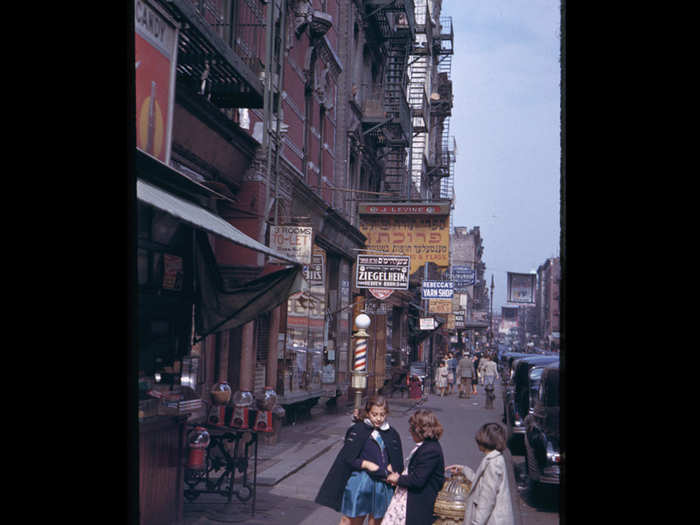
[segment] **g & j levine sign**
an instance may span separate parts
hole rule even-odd
[[[398,290],[407,290],[409,287],[410,256],[358,255],[356,263],[356,286],[359,288],[376,288]]]

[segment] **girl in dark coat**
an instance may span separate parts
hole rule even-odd
[[[368,400],[359,421],[352,425],[346,433],[344,445],[335,460],[315,499],[317,503],[331,508],[342,513],[340,525],[361,525],[368,514],[370,525],[380,525],[394,491],[393,487],[387,483],[386,476],[393,472],[400,472],[404,469],[401,441],[398,432],[387,424],[388,403],[383,396],[372,396]]]
[[[408,460],[408,468],[400,475],[396,473],[391,474],[386,478],[389,482],[398,486],[397,490],[385,517],[385,525],[428,525],[433,523],[433,511],[436,498],[444,483],[444,459],[441,447],[438,441],[442,434],[443,428],[433,413],[426,409],[418,409],[409,419],[409,428],[412,438],[417,443]]]

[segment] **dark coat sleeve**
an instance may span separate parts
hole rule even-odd
[[[409,474],[400,476],[397,485],[406,487],[408,492],[407,497],[407,514],[406,525],[423,525],[432,523],[434,503],[438,493],[441,489],[444,482],[444,459],[441,447],[437,440],[426,440],[416,452],[409,463]]]
[[[353,470],[352,463],[360,454],[365,442],[371,431],[364,423],[358,422],[349,428],[346,433],[343,446],[336,458],[320,488],[315,500],[316,503],[329,507],[337,511],[340,511],[345,486]]]
[[[404,460],[401,441],[399,433],[392,427],[389,432],[391,437],[387,446],[389,461],[392,467],[393,472],[401,474],[404,468]]]

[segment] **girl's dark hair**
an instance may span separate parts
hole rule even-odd
[[[433,439],[438,440],[441,436],[443,432],[443,428],[435,415],[429,409],[419,409],[409,417],[409,427],[421,440],[428,439]]]
[[[501,452],[506,449],[506,434],[504,429],[499,423],[486,423],[478,430],[475,436],[476,442],[484,448],[488,450],[497,450]]]
[[[370,411],[373,406],[378,406],[384,408],[387,415],[389,414],[389,407],[388,400],[384,396],[375,394],[369,397],[366,402],[365,406],[360,412],[360,420],[367,418]]]

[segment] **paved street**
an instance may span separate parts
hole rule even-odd
[[[192,503],[185,503],[186,525],[204,525],[221,522],[280,525],[336,525],[340,518],[339,513],[312,502],[320,485],[342,445],[343,436],[351,421],[348,413],[326,414],[319,410],[310,421],[301,422],[294,427],[284,427],[282,440],[297,443],[284,454],[310,455],[308,448],[301,449],[310,439],[316,448],[318,456],[271,486],[258,485],[255,516],[251,517],[251,505],[240,503],[234,497],[232,505],[227,505],[223,497],[215,495],[203,495]],[[483,409],[484,396],[482,392],[468,399],[459,399],[455,394],[442,398],[431,394],[425,406],[435,412],[445,429],[441,442],[447,465],[455,463],[466,464],[475,470],[483,457],[474,441],[475,432],[484,423],[494,421],[500,423],[503,410],[499,385],[493,410]],[[536,499],[526,487],[526,483],[516,483],[518,494],[517,498],[521,520],[519,525],[553,525],[559,522],[556,494],[545,494]],[[394,399],[390,401],[389,422],[400,432],[405,456],[411,450],[413,443],[408,431],[408,419],[413,410],[414,401]],[[258,480],[263,480],[266,474],[275,471],[275,458],[267,458],[262,446]],[[521,451],[514,450],[513,461],[517,468],[524,468],[524,458]]]

